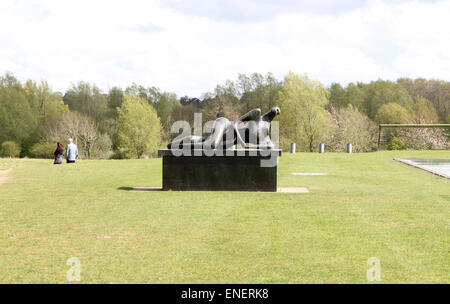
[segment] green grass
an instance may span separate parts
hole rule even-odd
[[[279,187],[309,187],[309,194],[281,193],[208,192],[132,192],[121,189],[142,186],[161,186],[161,159],[137,160],[81,161],[74,165],[53,166],[49,160],[0,160],[0,170],[14,166],[7,183],[0,185],[0,283],[66,283],[67,258],[78,257],[82,263],[80,283],[366,283],[367,259],[374,256],[381,260],[381,283],[450,283],[450,181],[418,169],[393,161],[395,157],[421,157],[450,158],[449,151],[401,151],[357,154],[312,153],[284,154],[279,163]],[[327,176],[293,176],[291,172],[328,172]]]

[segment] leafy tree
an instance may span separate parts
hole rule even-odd
[[[32,107],[34,112],[38,115],[41,120],[60,115],[69,111],[68,106],[64,104],[61,96],[57,93],[52,91],[48,83],[44,81],[38,84],[32,80],[28,80],[25,84],[24,88],[27,96],[28,101]]]
[[[373,119],[377,114],[380,107],[386,104],[391,103],[396,103],[408,111],[413,111],[413,101],[405,88],[397,84],[390,81],[386,81],[378,80],[369,84],[367,90],[367,94],[364,102],[365,104],[365,109],[368,116]]]
[[[439,118],[439,121],[444,122],[448,114],[450,114],[450,82],[439,80],[432,79],[428,80],[422,78],[418,78],[414,80],[407,78],[401,78],[396,81],[405,88],[409,93],[412,98],[417,99],[417,97],[422,97],[428,99],[432,103],[437,114]]]
[[[124,97],[124,93],[123,90],[117,87],[114,87],[110,89],[107,99],[108,108],[110,109],[111,117],[116,117],[117,115],[117,108],[120,108],[123,102]]]
[[[125,95],[124,101],[121,108],[118,111],[118,139],[119,145],[118,147],[122,154],[128,157],[135,156],[139,158],[145,153],[153,153],[157,150],[161,140],[161,126],[160,121],[153,107],[150,106],[146,100],[140,97],[136,96]]]
[[[108,112],[107,116],[99,125],[99,131],[104,134],[106,134],[110,137],[110,141],[112,142],[113,149],[117,149],[117,118],[118,114],[117,109],[121,107],[124,99],[124,93],[122,89],[118,87],[114,87],[109,90],[107,100],[108,108]]]
[[[104,119],[107,111],[107,98],[100,90],[95,84],[91,84],[84,82],[80,82],[76,85],[72,85],[71,87],[65,95],[63,99],[66,104],[68,105],[70,110],[79,112],[89,116],[96,122],[99,123]]]
[[[364,102],[366,98],[367,94],[367,85],[360,83],[351,83],[344,89],[341,85],[337,83],[333,83],[330,87],[330,103],[328,106],[329,108],[333,107],[338,109],[341,108],[345,108],[350,105],[357,109],[361,112],[365,112]]]
[[[415,108],[415,121],[418,123],[437,123],[439,118],[432,103],[428,100],[425,98],[421,97],[417,97],[416,99]]]
[[[18,142],[22,142],[31,136],[35,129],[38,123],[38,116],[35,111],[34,105],[29,102],[27,95],[22,85],[15,77],[10,74],[6,74],[4,77],[0,77],[0,142],[11,140]]]
[[[137,96],[141,98],[146,100],[150,105],[154,105],[158,100],[161,93],[159,88],[155,87],[149,87],[145,88],[144,86],[133,83],[132,85],[126,88],[125,93],[125,94],[130,95]]]
[[[254,108],[261,108],[264,112],[275,106],[278,98],[278,94],[283,84],[275,78],[270,72],[264,76],[258,73],[254,73],[250,75],[240,74],[239,73],[237,81],[227,80],[225,84],[216,86],[216,87],[213,93],[206,93],[203,101],[206,102],[205,107],[216,110],[226,104],[231,106],[239,113],[244,113]],[[214,102],[220,102],[222,105],[214,106]]]
[[[270,72],[265,77],[260,74],[255,73],[251,75],[251,84],[252,90],[243,92],[240,102],[243,106],[243,112],[246,112],[254,108],[260,108],[264,112],[275,106],[278,97],[278,93],[282,87],[282,83],[276,80]]]
[[[382,105],[379,109],[375,119],[376,122],[386,124],[397,124],[406,123],[410,121],[410,115],[408,111],[400,105],[396,103],[390,103]]]
[[[346,88],[345,99],[347,104],[351,104],[355,108],[359,110],[360,112],[364,113],[365,111],[364,101],[365,101],[367,94],[367,85],[366,85],[362,83],[353,84],[355,83],[350,83]]]
[[[350,102],[346,97],[346,91],[340,84],[336,83],[332,83],[330,87],[330,104],[328,105],[338,108],[346,107]]]
[[[171,128],[170,127],[170,116],[172,112],[173,108],[179,104],[176,94],[164,92],[165,93],[161,93],[158,97],[158,100],[155,105],[156,110],[159,118],[163,126],[166,130]]]
[[[285,137],[298,143],[299,147],[309,151],[313,151],[315,146],[327,136],[329,127],[328,118],[328,113],[324,108],[328,103],[329,91],[319,82],[310,80],[307,76],[299,76],[291,72],[284,78],[284,85],[279,94],[278,102],[280,106],[282,113],[280,117],[280,129]]]
[[[125,90],[125,94],[130,95],[137,96],[141,98],[146,100],[149,104],[153,106],[157,112],[157,114],[160,119],[162,126],[166,128],[169,126],[170,119],[170,115],[174,107],[179,104],[176,94],[167,92],[162,92],[159,88],[155,87],[145,87],[134,83]]]

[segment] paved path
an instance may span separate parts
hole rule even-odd
[[[10,169],[6,170],[0,171],[0,184],[1,184],[5,183],[8,179],[8,174],[13,171],[13,169]]]
[[[396,158],[395,160],[421,169],[446,178],[450,179],[450,159],[402,159]]]
[[[290,193],[309,193],[309,191],[307,188],[303,187],[291,187],[289,188],[279,188],[278,187],[277,192]],[[130,191],[136,192],[155,191],[163,191],[162,188],[158,187],[137,187],[128,189]],[[256,191],[249,191],[252,192],[258,192]]]

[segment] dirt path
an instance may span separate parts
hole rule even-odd
[[[8,179],[8,174],[13,171],[12,167],[11,169],[0,171],[0,184],[1,184],[5,183]]]

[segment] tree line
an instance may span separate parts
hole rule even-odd
[[[283,113],[278,117],[280,125],[280,147],[286,150],[291,142],[296,142],[299,151],[314,151],[319,143],[325,143],[330,151],[344,151],[346,143],[352,143],[355,151],[372,151],[376,149],[378,123],[450,123],[450,83],[442,80],[401,78],[396,81],[379,80],[368,83],[356,82],[344,86],[335,82],[328,87],[303,75],[290,72],[280,81],[270,73],[264,75],[256,73],[249,75],[240,74],[235,80],[229,80],[198,97],[179,96],[170,92],[165,92],[156,87],[147,87],[133,83],[126,88],[114,87],[105,92],[93,83],[81,82],[71,85],[65,93],[55,92],[47,82],[29,80],[23,83],[11,74],[7,73],[0,78],[0,156],[50,158],[58,140],[65,143],[68,138],[74,138],[84,158],[130,158],[147,156],[151,157],[177,135],[170,132],[171,123],[180,120],[186,120],[193,126],[194,113],[202,112],[204,122],[223,116],[232,120],[255,107],[265,111],[278,105]],[[400,129],[387,131],[382,139],[386,149],[449,149],[450,132],[440,129]]]

